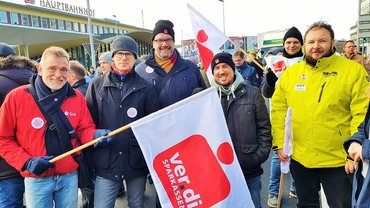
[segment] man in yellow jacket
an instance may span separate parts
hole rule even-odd
[[[272,98],[272,109],[271,113],[273,134],[273,148],[277,149],[280,161],[285,161],[289,159],[282,150],[284,143],[285,118],[288,106],[292,108],[293,153],[290,166],[291,172],[295,180],[298,199],[298,207],[320,207],[319,198],[320,183],[322,183],[329,206],[338,208],[351,206],[351,199],[352,175],[354,168],[354,164],[346,160],[347,156],[342,143],[349,137],[356,132],[359,125],[363,120],[367,110],[368,102],[365,93],[368,86],[367,74],[363,66],[357,63],[336,55],[335,48],[334,32],[330,25],[322,22],[317,22],[309,27],[304,37],[305,59],[300,62],[289,67],[283,74]]]

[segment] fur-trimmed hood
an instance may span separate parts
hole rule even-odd
[[[37,67],[37,62],[34,61],[29,59],[29,58],[21,56],[8,56],[4,58],[0,58],[0,72],[1,70],[16,69],[28,69],[33,71],[34,72],[38,71],[37,70],[36,65]]]

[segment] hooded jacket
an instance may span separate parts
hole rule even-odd
[[[0,107],[4,101],[7,94],[13,89],[21,85],[29,84],[29,78],[33,75],[36,70],[36,64],[27,58],[16,56],[8,56],[5,58],[0,59]],[[14,168],[7,163],[4,159],[0,157],[0,179],[4,179],[9,178],[20,176],[20,173]]]
[[[283,73],[272,98],[272,108],[271,112],[273,139],[273,148],[278,149],[283,148],[284,142],[285,119],[288,106],[292,108],[293,151],[292,158],[307,168],[327,168],[342,167],[345,165],[346,153],[342,145],[345,140],[352,135],[357,132],[357,128],[363,120],[368,106],[368,101],[365,92],[369,84],[367,80],[367,74],[364,68],[359,64],[336,55],[334,52],[331,56],[322,58],[318,60],[315,66],[309,65],[305,60],[291,66]]]

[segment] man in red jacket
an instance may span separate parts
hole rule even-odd
[[[30,80],[31,87],[23,86],[17,88],[9,93],[0,109],[0,154],[8,163],[19,171],[25,178],[25,190],[27,207],[53,207],[53,203],[57,207],[77,207],[77,184],[78,180],[76,171],[79,166],[70,155],[51,164],[50,159],[77,147],[79,143],[86,143],[107,133],[107,130],[96,130],[85,101],[83,95],[71,87],[67,82],[67,73],[69,69],[69,55],[64,49],[57,47],[49,47],[44,52],[38,68],[38,74],[33,76]],[[35,90],[36,102],[30,93],[31,88]],[[97,144],[110,141],[108,139],[102,139]],[[48,121],[44,115],[48,115]]]

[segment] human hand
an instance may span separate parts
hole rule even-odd
[[[354,173],[355,170],[357,165],[357,162],[350,160],[346,160],[345,168],[345,172],[348,174],[350,174]]]
[[[35,174],[36,175],[40,175],[45,172],[48,168],[52,168],[56,165],[48,161],[54,157],[52,156],[41,156],[43,157],[38,157],[30,158],[25,164],[25,169],[26,169],[31,173]]]
[[[112,140],[112,139],[111,135],[110,137],[100,139],[95,143],[94,147],[107,147]],[[100,130],[96,130],[94,134],[94,139],[97,139],[103,136],[109,135],[108,134],[112,131],[105,129],[98,129]]]
[[[352,142],[349,147],[348,149],[348,153],[351,158],[352,158],[354,162],[358,162],[359,160],[363,160],[362,155],[362,145],[356,142]]]
[[[277,152],[278,156],[280,161],[283,162],[287,161],[289,158],[283,151],[283,149],[278,149]]]
[[[267,82],[269,86],[274,87],[276,82],[278,79],[278,78],[273,71],[269,68],[267,73],[266,74],[266,82]]]

